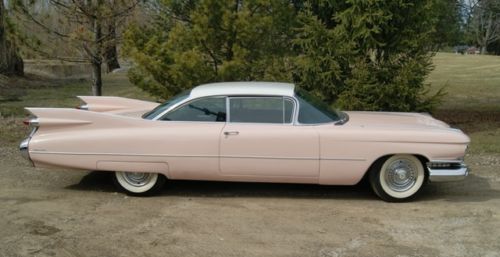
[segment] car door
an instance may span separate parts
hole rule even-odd
[[[218,96],[194,99],[185,103],[161,117],[158,122],[162,122],[164,125],[161,132],[161,137],[157,141],[151,143],[161,144],[163,149],[161,155],[165,157],[168,164],[170,178],[179,179],[215,179],[219,174],[219,136],[225,124],[226,118],[226,98]]]
[[[249,176],[263,179],[273,177],[314,178],[319,176],[319,137],[313,126],[300,126],[292,124],[295,107],[295,102],[291,98],[281,97],[266,97],[256,96],[254,97],[228,97],[229,117],[220,137],[220,171],[222,175],[241,176]]]

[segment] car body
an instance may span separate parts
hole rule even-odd
[[[396,185],[411,176],[416,177],[416,170],[422,169],[422,180],[434,182],[461,180],[469,173],[462,160],[470,140],[462,131],[451,127],[427,114],[384,112],[347,112],[329,111],[327,107],[305,99],[315,99],[303,92],[296,90],[294,84],[263,82],[228,82],[201,85],[179,95],[161,105],[157,103],[117,97],[80,97],[86,104],[79,109],[59,108],[27,108],[35,117],[29,122],[35,129],[21,144],[21,152],[37,167],[60,167],[89,170],[120,171],[135,177],[129,181],[148,173],[160,174],[169,179],[260,182],[304,183],[330,185],[354,185],[376,167],[380,166],[392,156],[401,156],[407,163],[399,161],[385,176]],[[406,199],[410,197],[392,196],[388,200]]]

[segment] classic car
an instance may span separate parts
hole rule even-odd
[[[463,132],[427,114],[414,113],[337,111],[292,84],[264,82],[227,82],[202,85],[175,96],[162,104],[125,98],[85,96],[79,97],[85,104],[78,109],[66,108],[25,108],[34,116],[25,122],[34,129],[20,145],[21,153],[36,167],[59,167],[88,170],[113,171],[115,183],[127,193],[136,195],[153,193],[159,190],[166,180],[199,180],[255,182],[302,183],[329,185],[353,185],[365,178],[379,197],[387,201],[403,201],[413,198],[427,182],[453,181],[462,179],[469,173],[463,159],[470,140]]]

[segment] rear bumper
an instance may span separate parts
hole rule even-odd
[[[469,172],[469,168],[462,162],[447,162],[439,161],[440,164],[445,163],[451,164],[447,167],[436,167],[436,162],[432,162],[428,163],[427,168],[429,172],[429,180],[432,182],[444,182],[459,181],[465,179]]]
[[[31,138],[32,137],[28,137],[21,142],[19,147],[21,155],[26,159],[33,165],[33,163],[29,155],[29,142]]]

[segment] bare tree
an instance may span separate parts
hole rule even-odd
[[[4,4],[4,0],[0,0],[0,74],[11,75],[23,75],[23,61],[19,55],[16,46],[7,38],[8,34],[6,26],[6,21],[7,11]]]
[[[476,42],[480,49],[481,54],[486,54],[488,45],[500,39],[500,0],[467,0],[465,10],[467,14],[468,28],[474,37]]]
[[[35,1],[31,0],[27,2],[23,0],[17,0],[16,5],[17,10],[28,20],[44,30],[44,31],[77,48],[81,54],[80,56],[73,56],[69,57],[53,55],[50,57],[63,60],[90,63],[92,67],[92,91],[94,95],[102,95],[102,64],[107,61],[111,51],[114,44],[115,64],[117,64],[116,43],[118,39],[116,32],[116,24],[123,24],[128,16],[130,15],[138,4],[140,0],[41,0]],[[35,3],[44,2],[49,4],[57,15],[59,24],[47,23],[43,16],[36,12],[36,8],[32,8]]]

